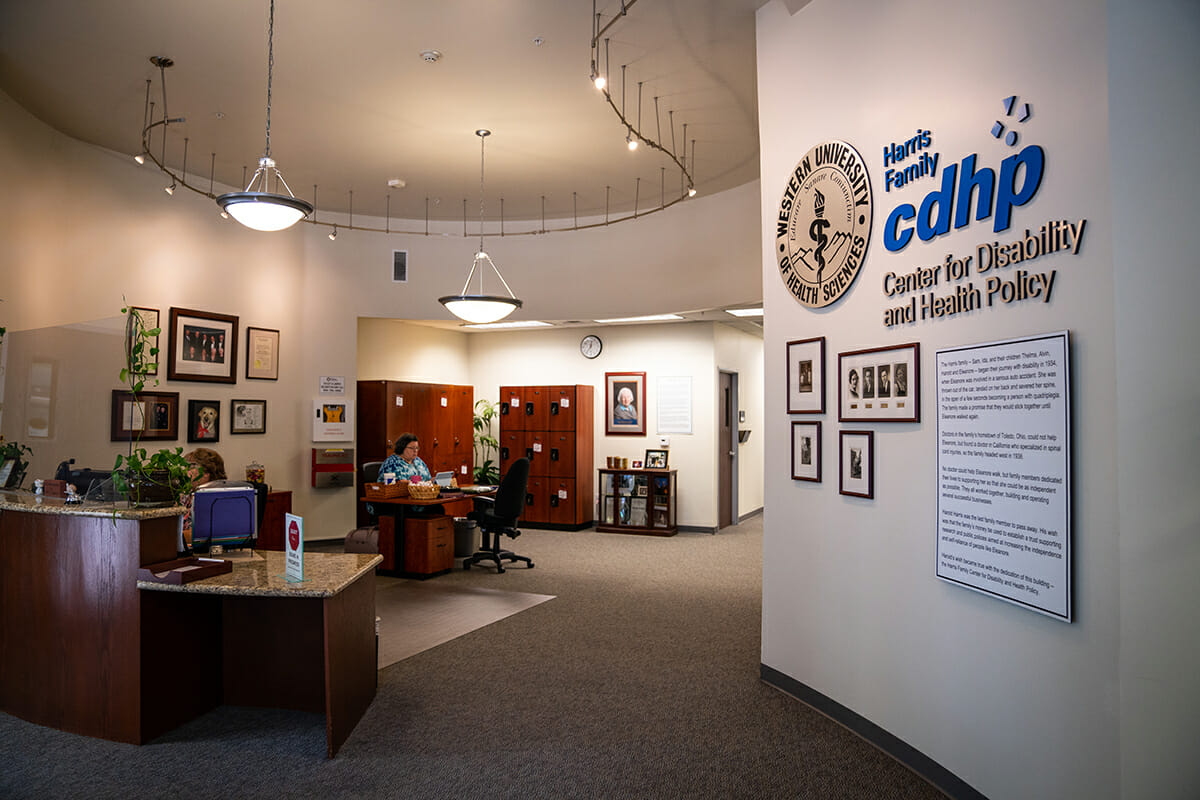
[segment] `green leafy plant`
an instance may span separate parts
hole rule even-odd
[[[32,456],[32,449],[22,443],[5,441],[0,437],[0,465],[6,463],[11,459],[16,460],[6,482],[1,488],[19,488],[23,482],[29,462],[26,456]]]
[[[118,454],[113,469],[114,487],[136,505],[154,502],[170,501],[178,504],[182,496],[190,492],[192,488],[191,470],[193,465],[183,457],[183,447],[164,448],[148,456],[147,449],[140,447],[140,430],[131,440],[128,454]],[[161,328],[146,328],[142,317],[127,303],[121,310],[126,317],[125,362],[119,373],[121,382],[128,387],[135,404],[150,372],[156,369],[159,349],[153,342],[161,332]]]
[[[498,454],[499,446],[498,440],[492,433],[492,423],[498,413],[498,405],[484,397],[475,402],[473,419],[475,452],[477,465],[474,470],[475,483],[488,485],[498,483],[500,478],[498,463],[492,460],[494,454]]]

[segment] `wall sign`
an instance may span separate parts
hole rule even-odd
[[[1071,506],[1069,362],[1068,333],[1064,332],[939,350],[936,355],[937,435],[937,540],[936,573],[939,578],[1065,621],[1071,621]]]
[[[860,154],[850,145],[841,141],[832,140],[814,146],[800,161],[789,178],[779,208],[776,232],[776,254],[782,278],[789,291],[801,304],[813,308],[825,307],[839,299],[852,285],[859,272],[866,254],[872,222],[872,196],[868,170]]]

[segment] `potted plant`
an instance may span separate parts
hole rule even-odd
[[[172,503],[179,504],[181,497],[192,490],[191,464],[183,457],[183,447],[164,448],[152,454],[138,445],[141,437],[139,432],[131,440],[128,454],[118,454],[113,469],[113,482],[116,489],[128,498],[133,505]],[[125,363],[120,372],[120,379],[128,388],[135,403],[149,373],[157,367],[158,348],[153,341],[161,332],[159,328],[147,329],[141,316],[128,304],[121,309],[126,318]]]
[[[4,470],[11,460],[12,464],[7,470],[7,474],[0,482],[0,488],[20,488],[25,477],[29,462],[26,456],[32,455],[32,450],[22,443],[5,441],[0,436],[0,470]]]
[[[474,479],[477,484],[491,485],[500,482],[499,464],[492,460],[492,453],[498,452],[499,442],[492,432],[492,423],[498,412],[497,404],[485,398],[482,398],[475,403],[473,420],[475,449],[477,461],[477,465],[474,470]]]

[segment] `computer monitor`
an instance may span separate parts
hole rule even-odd
[[[245,482],[224,482],[216,484],[206,484],[195,491],[192,504],[192,549],[196,552],[208,552],[212,545],[220,545],[227,549],[253,546],[257,533],[257,502],[255,486]]]
[[[451,482],[454,477],[454,471],[443,471],[437,473],[434,477],[434,481],[439,487],[446,488],[451,487]]]

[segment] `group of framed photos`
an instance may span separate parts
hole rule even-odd
[[[173,307],[169,312],[168,341],[166,349],[159,345],[160,334],[150,337],[149,346],[159,348],[159,361],[166,352],[167,380],[237,384],[239,318],[235,316]],[[110,441],[127,441],[134,437],[147,441],[180,439],[180,393],[148,390],[135,395],[126,390],[112,390]],[[278,380],[280,332],[274,329],[246,327],[245,379]],[[220,440],[222,404],[220,400],[188,399],[185,422],[188,443],[213,443]],[[266,400],[232,399],[229,403],[229,433],[234,434],[264,434],[266,430]],[[159,309],[132,306],[131,312],[139,317],[146,331],[162,330]],[[151,377],[159,375],[159,362],[145,373]]]
[[[920,347],[919,342],[838,353],[837,387],[838,422],[920,422]],[[825,414],[825,337],[787,342],[787,413],[792,414]],[[874,435],[870,430],[839,430],[839,493],[855,497],[874,498]],[[791,459],[793,480],[822,481],[821,421],[792,421]]]

